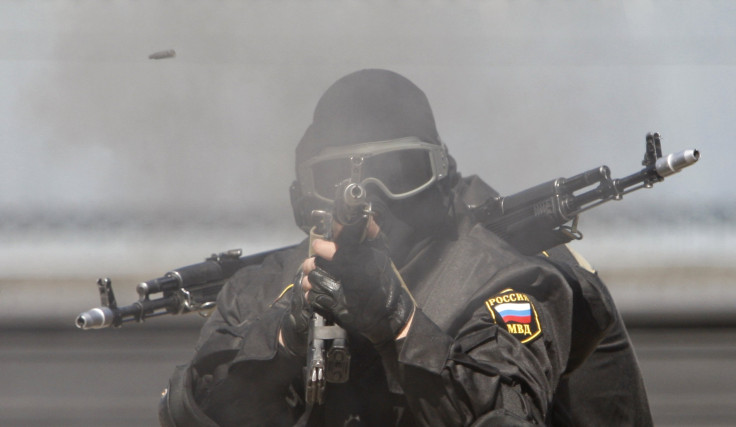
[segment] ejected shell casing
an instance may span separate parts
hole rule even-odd
[[[172,58],[176,56],[176,53],[174,49],[170,49],[168,50],[167,50],[156,52],[150,55],[149,54],[149,59],[154,59],[158,60],[159,59]]]

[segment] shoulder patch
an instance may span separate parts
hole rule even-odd
[[[512,289],[506,289],[485,301],[485,304],[490,313],[494,323],[505,327],[508,332],[515,337],[522,343],[529,343],[541,335],[542,329],[540,324],[538,315],[533,303],[527,294],[517,292]]]

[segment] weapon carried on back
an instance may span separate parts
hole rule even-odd
[[[644,168],[638,172],[619,179],[612,179],[608,166],[600,166],[569,178],[560,178],[543,183],[509,196],[490,198],[479,206],[470,206],[477,219],[489,229],[510,243],[521,252],[530,255],[546,250],[558,245],[583,238],[577,227],[578,214],[611,200],[621,200],[624,195],[642,188],[651,188],[654,184],[696,162],[700,155],[697,149],[690,149],[662,156],[660,137],[659,133],[651,133],[646,136],[646,150],[642,164]],[[582,191],[591,186],[597,186],[587,191]]]
[[[512,195],[493,198],[470,208],[480,222],[524,253],[533,254],[583,237],[577,228],[578,214],[611,200],[620,200],[624,195],[642,188],[647,188],[669,176],[698,161],[700,155],[697,149],[690,149],[662,156],[660,134],[655,133],[646,135],[646,151],[640,172],[618,179],[611,179],[608,166],[600,166],[569,178],[560,178],[540,184]],[[140,300],[127,306],[118,307],[109,278],[98,279],[101,306],[82,313],[76,318],[76,326],[82,329],[95,329],[113,326],[118,327],[129,321],[141,322],[147,318],[168,314],[178,314],[207,311],[214,307],[217,295],[226,281],[240,268],[261,263],[266,256],[278,250],[242,257],[240,250],[233,250],[209,257],[204,262],[169,271],[163,277],[140,283],[137,287]],[[342,189],[346,210],[334,214],[362,215],[360,193],[363,187],[348,185]],[[151,299],[153,294],[161,294],[161,298]],[[351,219],[338,219],[342,223]]]

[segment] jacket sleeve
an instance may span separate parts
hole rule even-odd
[[[520,425],[545,422],[560,377],[564,374],[576,340],[572,335],[573,322],[586,319],[575,319],[576,304],[588,305],[596,302],[592,290],[596,284],[578,282],[575,278],[567,277],[551,265],[543,262],[525,262],[509,266],[494,276],[486,287],[499,292],[471,302],[470,314],[453,335],[444,332],[418,309],[406,338],[397,342],[399,381],[411,410],[422,425],[485,425],[489,424]],[[516,307],[528,307],[529,323],[518,323],[504,310],[503,302],[518,301]],[[588,335],[584,339],[598,342],[611,321],[604,315],[597,334]],[[586,289],[587,297],[578,298],[582,287]]]
[[[289,305],[290,292],[283,292],[289,283],[284,281],[286,275],[283,261],[277,258],[258,266],[248,267],[238,272],[225,286],[218,296],[217,309],[203,326],[193,359],[188,365],[177,367],[159,407],[160,423],[165,426],[212,425],[293,425],[295,416],[294,404],[290,405],[289,391],[301,379],[301,364],[278,344],[278,332]]]
[[[295,389],[300,380],[302,361],[296,359],[278,344],[278,332],[283,318],[286,312],[283,307],[273,307],[238,332],[248,345],[242,347],[230,362],[218,366],[212,371],[205,370],[201,362],[193,365],[200,379],[194,388],[196,401],[201,410],[222,426],[241,425],[293,425],[296,415],[294,408],[289,403],[288,396],[297,396]]]
[[[233,340],[248,342],[248,346],[238,350],[221,350],[195,359],[191,364],[177,367],[159,406],[159,418],[163,426],[293,425],[296,414],[293,405],[289,405],[290,388],[300,379],[300,362],[278,345],[277,336],[281,320],[285,312],[282,307],[274,307],[242,328],[233,328],[229,325],[225,326],[226,333],[234,332],[243,335]],[[220,347],[226,339],[216,336]],[[297,395],[292,388],[291,395]]]
[[[593,351],[581,351],[578,358],[572,357],[568,365],[569,374],[561,380],[556,392],[550,421],[555,425],[608,425],[651,426],[653,423],[645,387],[634,349],[623,320],[606,286],[601,282],[591,264],[577,252],[567,245],[560,245],[542,254],[570,274],[586,275],[593,281],[597,279],[604,303],[609,304],[613,317],[612,325],[604,337]]]

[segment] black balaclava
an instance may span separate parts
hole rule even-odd
[[[324,147],[349,145],[367,142],[390,140],[404,137],[413,136],[430,143],[440,144],[432,111],[425,95],[419,88],[406,78],[391,71],[376,69],[367,69],[352,73],[338,80],[326,91],[316,106],[312,124],[309,126],[296,149],[296,158],[297,164],[314,156]]]
[[[326,147],[351,145],[365,142],[384,141],[413,136],[429,143],[441,144],[436,128],[433,114],[426,95],[408,79],[391,71],[376,69],[366,69],[348,75],[340,79],[327,90],[316,106],[312,123],[306,131],[296,149],[296,165],[317,155]],[[448,184],[433,186],[415,196],[401,200],[389,200],[379,191],[374,192],[373,197],[379,197],[375,204],[379,214],[376,220],[388,236],[391,255],[397,266],[401,265],[414,245],[437,232],[438,226],[445,222],[448,212]]]

